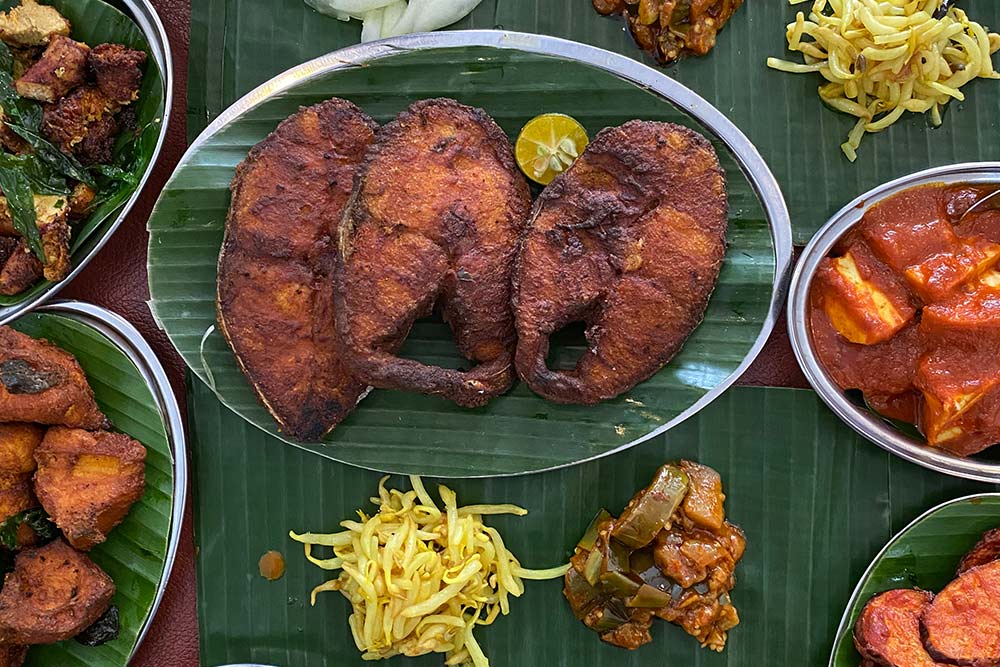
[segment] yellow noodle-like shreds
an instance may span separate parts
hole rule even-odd
[[[371,499],[380,509],[370,517],[359,510],[362,521],[341,521],[344,531],[332,534],[290,533],[291,538],[304,544],[306,558],[320,568],[341,571],[339,576],[314,588],[311,603],[321,591],[340,591],[353,605],[348,625],[364,660],[376,660],[398,655],[417,656],[433,652],[445,654],[445,664],[487,667],[490,663],[472,634],[476,625],[489,625],[501,614],[509,613],[509,596],[518,597],[524,592],[523,579],[549,579],[563,576],[569,565],[543,570],[526,570],[506,547],[498,531],[481,523],[484,515],[503,514],[524,515],[528,511],[513,505],[472,505],[459,508],[455,492],[443,485],[438,487],[444,511],[435,504],[419,477],[411,476],[412,491],[404,492],[385,488],[386,476],[379,481],[378,496]],[[319,558],[312,553],[315,546],[332,550],[332,557]]]
[[[964,100],[963,86],[976,78],[999,79],[991,55],[1000,49],[1000,35],[987,32],[983,26],[969,19],[965,12],[952,5],[941,19],[935,18],[943,0],[814,0],[810,13],[799,12],[794,23],[788,24],[786,36],[789,50],[802,53],[804,64],[769,57],[768,67],[791,73],[818,73],[827,81],[818,91],[824,102],[833,109],[857,117],[858,121],[841,148],[853,163],[865,134],[883,131],[901,118],[905,112],[929,113],[935,127],[942,123],[941,112],[951,99]],[[789,0],[794,6],[810,0]]]

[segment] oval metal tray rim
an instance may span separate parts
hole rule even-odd
[[[147,341],[132,324],[119,315],[99,306],[79,301],[58,301],[39,307],[36,312],[64,316],[86,325],[100,333],[122,351],[137,368],[149,387],[159,407],[168,439],[174,472],[170,526],[164,564],[153,602],[127,661],[132,659],[143,641],[157,613],[173,568],[179,544],[187,493],[188,475],[186,452],[186,438],[180,408],[164,369]]]
[[[143,191],[157,164],[167,134],[173,103],[173,73],[171,49],[165,28],[149,0],[120,0],[127,8],[126,12],[145,35],[163,78],[164,98],[160,132],[149,163],[130,198],[110,216],[114,219],[104,232],[97,237],[92,248],[75,262],[66,278],[49,286],[40,293],[22,302],[8,306],[0,306],[0,325],[7,323],[26,313],[38,308],[53,298],[80,273],[103,248],[126,219]]]
[[[456,478],[501,477],[540,473],[576,465],[616,454],[664,433],[701,411],[735,383],[759,355],[770,335],[782,310],[792,268],[792,237],[790,216],[779,184],[753,143],[720,111],[694,92],[666,75],[634,59],[596,47],[556,37],[500,30],[466,30],[414,34],[351,46],[304,63],[276,76],[245,95],[220,114],[191,144],[181,159],[165,189],[205,142],[235,120],[271,98],[301,84],[340,69],[364,66],[366,62],[404,52],[444,48],[475,47],[492,47],[572,60],[610,73],[658,95],[703,125],[705,129],[725,143],[738,162],[743,173],[754,189],[766,213],[775,259],[773,286],[768,314],[752,347],[733,372],[673,419],[644,435],[605,452],[576,461],[525,472],[490,475],[469,474],[448,476]],[[398,472],[390,467],[372,468],[346,461],[278,434],[283,442],[355,467],[386,472]],[[239,413],[220,396],[206,379],[203,369],[188,365],[200,381],[204,382],[227,408]],[[159,327],[165,331],[152,299],[150,309]]]
[[[875,414],[855,406],[834,382],[815,356],[806,322],[809,287],[820,262],[844,233],[858,222],[870,206],[896,193],[916,186],[933,183],[985,182],[1000,183],[1000,162],[977,162],[942,166],[921,171],[888,182],[857,197],[835,214],[813,237],[803,251],[791,278],[787,311],[790,340],[798,362],[810,384],[824,402],[844,422],[863,437],[896,456],[936,472],[979,482],[1000,483],[1000,463],[987,463],[949,454],[901,433]]]
[[[827,667],[835,667],[836,653],[840,644],[844,639],[844,634],[847,630],[851,619],[852,611],[855,606],[863,588],[878,563],[903,535],[934,514],[950,506],[962,503],[970,503],[975,500],[986,498],[995,498],[1000,499],[1000,493],[987,493],[973,494],[946,501],[926,510],[893,535],[873,558],[869,565],[859,579],[848,601],[835,635],[830,657]]]

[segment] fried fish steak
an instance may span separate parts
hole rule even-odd
[[[76,550],[60,539],[40,548],[22,551],[16,558],[14,570],[6,576],[0,596],[0,643],[10,645],[32,645],[53,643],[74,637],[97,620],[108,608],[115,591],[115,585],[109,576],[84,554]]]
[[[142,497],[145,487],[145,464],[146,448],[125,434],[52,427],[34,454],[39,468],[35,476],[35,489],[42,506],[61,530],[74,548],[86,551],[105,541],[108,533],[124,519],[133,504]]]
[[[995,561],[1000,560],[1000,528],[996,528],[986,532],[979,541],[962,559],[957,569],[957,576],[961,575],[965,572],[975,567]]]
[[[923,647],[920,634],[920,617],[933,599],[933,593],[915,589],[898,589],[882,593],[870,599],[859,616],[854,628],[853,639],[858,652],[866,659],[877,665],[889,665],[895,667],[933,667],[937,665]]]
[[[681,126],[661,122],[633,121],[602,131],[570,168],[551,183],[536,201],[521,248],[513,281],[518,339],[516,365],[520,377],[538,394],[557,403],[592,404],[618,396],[654,374],[672,358],[701,321],[723,263],[727,222],[727,200],[724,174],[712,145],[700,134]],[[587,348],[572,370],[548,369],[547,360],[551,335],[577,321],[586,324]]]
[[[940,662],[969,667],[1000,667],[1000,560],[967,570],[944,588],[922,615],[922,634],[924,645],[930,655]]]
[[[274,133],[253,148],[245,161],[238,167],[231,187],[232,198],[219,265],[217,302],[219,326],[250,383],[283,432],[304,441],[320,440],[351,412],[367,386],[352,376],[342,364],[334,341],[335,337],[332,272],[337,259],[335,232],[352,188],[354,175],[378,126],[358,108],[345,100],[333,99],[303,110],[282,122]]]
[[[342,259],[337,276],[337,322],[345,359],[359,377],[375,387],[413,391],[443,396],[465,407],[478,407],[510,388],[514,376],[512,365],[515,337],[510,297],[510,279],[517,243],[530,207],[530,192],[515,164],[509,138],[485,112],[446,98],[418,101],[381,130],[360,171],[351,205],[341,225],[340,248]],[[430,315],[437,307],[452,330],[459,352],[475,365],[470,371],[440,368],[395,356],[416,319]]]
[[[4,326],[0,326],[0,422],[27,422],[50,425],[61,425],[89,429],[106,428],[110,423],[96,404],[93,392],[80,365],[71,354],[44,340],[35,339]]]
[[[8,645],[10,646],[0,646],[0,667],[21,667],[26,659],[28,646]]]

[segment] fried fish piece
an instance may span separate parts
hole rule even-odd
[[[18,93],[23,97],[47,103],[53,103],[84,83],[87,78],[89,46],[62,35],[55,35],[38,61],[22,74],[15,84]]]
[[[352,376],[342,364],[335,343],[332,271],[337,260],[335,229],[351,192],[355,172],[373,138],[377,125],[354,104],[338,98],[304,109],[282,122],[274,133],[255,146],[237,170],[232,185],[232,198],[219,265],[217,302],[219,326],[250,383],[283,432],[304,441],[320,440],[351,412],[367,386]]]
[[[142,497],[145,487],[145,447],[127,435],[107,432],[92,432],[53,426],[35,452],[38,470],[35,476],[35,490],[43,507],[74,548],[86,551],[105,541],[107,534],[124,519],[133,504]]]
[[[0,12],[0,39],[13,47],[36,47],[48,45],[53,37],[58,35],[68,37],[71,31],[71,23],[52,6],[40,4],[34,0],[22,0],[21,4],[6,12]]]
[[[1000,528],[996,528],[986,532],[973,548],[963,557],[957,569],[956,575],[960,576],[970,569],[995,561],[1000,560]]]
[[[146,62],[147,56],[145,52],[132,49],[120,44],[105,43],[96,46],[90,51],[88,59],[89,68],[94,75],[98,86],[107,97],[119,105],[124,106],[137,100],[143,76],[141,67]]]
[[[0,326],[0,422],[16,421],[94,429],[104,428],[110,423],[96,404],[93,392],[80,365],[72,355],[45,340],[37,340],[5,326]]]
[[[44,266],[32,252],[24,239],[15,237],[6,237],[0,236],[0,294],[7,296],[12,296],[20,294],[41,279],[43,275]]]
[[[68,222],[69,207],[65,196],[53,195],[34,195],[36,222],[42,242],[44,252],[47,260],[44,266],[39,263],[45,278],[52,281],[63,280],[69,273],[71,268],[70,253],[70,238],[71,232]],[[15,236],[19,235],[14,228],[6,198],[0,196],[0,236]],[[33,275],[38,271],[28,271],[25,275]]]
[[[76,550],[60,539],[40,548],[22,551],[16,558],[14,571],[7,575],[0,596],[0,643],[20,645],[48,644],[72,638],[97,620],[108,608],[115,591],[115,585],[109,576],[84,554]]]
[[[518,240],[531,205],[526,182],[517,170],[509,138],[485,112],[445,98],[416,102],[381,130],[358,176],[352,204],[340,227],[341,264],[337,275],[337,322],[345,360],[358,376],[375,387],[415,391],[443,396],[467,407],[481,406],[510,387],[514,376],[512,365],[515,337],[510,298],[510,278]],[[430,315],[437,305],[453,332],[459,352],[476,365],[468,372],[431,366],[395,356],[416,319]]]
[[[931,603],[934,597],[932,593],[916,589],[898,589],[881,593],[868,601],[858,618],[854,630],[853,637],[856,649],[866,659],[877,665],[889,665],[895,667],[936,667],[937,663],[928,654],[921,643],[920,628],[920,616]]]
[[[971,667],[1000,667],[1000,561],[995,561],[970,569],[949,584],[938,594],[922,615],[922,633],[924,645],[930,655],[940,662]]]
[[[574,164],[550,184],[536,202],[519,255],[514,280],[518,340],[516,362],[518,374],[538,394],[557,403],[594,404],[617,396],[658,372],[673,357],[700,322],[719,274],[725,253],[727,206],[725,177],[712,145],[700,134],[675,124],[637,120],[600,132]],[[547,366],[550,336],[573,322],[585,322],[588,346],[573,370],[551,370]]]
[[[39,425],[26,423],[0,423],[0,474],[29,474],[34,472],[36,468],[34,453],[44,437],[46,430]]]
[[[8,645],[6,646],[0,646],[0,667],[21,667],[26,659],[28,646]]]

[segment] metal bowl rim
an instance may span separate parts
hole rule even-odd
[[[173,102],[173,78],[172,53],[166,31],[150,0],[120,0],[128,9],[124,13],[132,19],[144,34],[160,70],[164,87],[164,99],[160,131],[149,163],[134,191],[126,202],[112,215],[114,219],[104,232],[96,238],[93,247],[73,263],[70,273],[61,281],[51,284],[40,293],[19,303],[8,306],[0,306],[0,325],[10,322],[23,314],[38,308],[53,298],[80,273],[103,248],[126,219],[143,191],[157,163],[167,135]]]
[[[1000,493],[993,492],[989,493],[972,494],[946,501],[926,510],[893,535],[872,559],[853,590],[837,629],[831,651],[828,667],[835,667],[836,651],[850,624],[852,610],[856,604],[864,586],[879,562],[895,544],[900,537],[934,514],[950,506],[965,503],[969,503],[987,498],[1000,499]]]
[[[765,210],[772,239],[775,262],[771,298],[767,316],[753,345],[734,371],[673,419],[642,436],[612,449],[580,460],[517,473],[446,475],[452,478],[502,477],[545,472],[592,461],[619,453],[665,432],[693,416],[720,396],[746,371],[764,347],[781,313],[792,265],[792,237],[790,216],[780,186],[753,143],[725,115],[696,93],[663,73],[634,59],[596,47],[561,38],[502,30],[462,30],[414,34],[350,46],[314,59],[285,71],[245,95],[220,114],[191,144],[164,189],[169,188],[178,172],[189,163],[202,145],[241,116],[273,97],[309,81],[341,69],[358,67],[369,61],[411,51],[467,47],[491,47],[572,60],[610,73],[658,95],[686,114],[723,142],[734,156]],[[355,467],[393,473],[406,473],[389,465],[373,468],[336,458],[335,447],[313,447],[278,434],[274,436],[289,444]],[[155,298],[148,303],[158,326],[165,331],[157,312]],[[187,364],[201,381],[207,384],[203,370]],[[212,389],[221,403],[237,411]],[[156,216],[158,201],[150,218]]]
[[[937,472],[979,482],[1000,483],[1000,463],[988,463],[950,454],[929,446],[925,442],[905,435],[874,414],[853,404],[824,369],[815,354],[806,322],[809,290],[818,265],[842,236],[859,221],[861,217],[872,205],[902,191],[918,186],[936,183],[1000,183],[1000,162],[976,162],[941,166],[910,174],[881,185],[855,198],[831,218],[813,237],[803,251],[793,273],[790,285],[787,314],[789,335],[794,353],[809,383],[831,410],[855,431],[878,446],[903,459]]]
[[[157,613],[173,569],[179,545],[187,494],[188,480],[186,437],[180,408],[164,369],[147,341],[133,325],[121,316],[99,306],[79,301],[57,301],[40,307],[34,312],[64,316],[86,325],[104,336],[121,351],[136,367],[145,380],[159,407],[168,441],[173,467],[173,484],[169,533],[163,567],[153,602],[140,630],[127,661],[131,661],[144,639]]]

